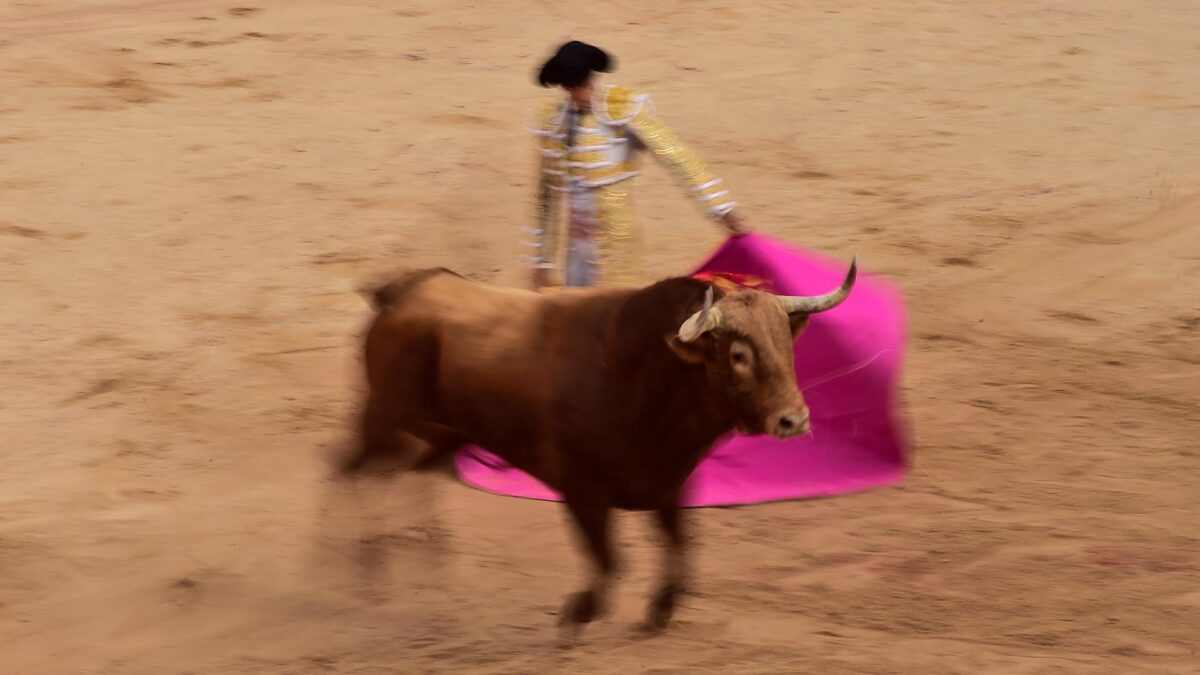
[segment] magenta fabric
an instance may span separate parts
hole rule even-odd
[[[685,487],[684,502],[687,506],[733,505],[840,494],[899,482],[907,467],[905,433],[897,395],[898,381],[906,341],[904,303],[895,288],[861,271],[851,296],[836,309],[815,315],[795,346],[797,381],[811,410],[812,434],[784,441],[764,436],[748,437],[735,434],[718,442],[709,456],[698,466]],[[831,260],[758,234],[728,239],[698,271],[753,275],[767,281],[774,293],[815,296],[838,287],[849,261]],[[468,447],[455,457],[459,474],[466,483],[491,493],[543,500],[559,500],[559,496],[528,475],[513,468],[482,448]]]

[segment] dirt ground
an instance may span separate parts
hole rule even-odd
[[[219,0],[2,2],[0,10],[0,672],[18,674],[518,672],[989,673],[1200,673],[1200,5],[1190,0],[1061,0],[732,2],[728,0],[468,3],[292,0],[244,6]],[[562,595],[580,586],[584,569],[556,506],[481,494],[447,478],[409,476],[349,490],[326,480],[325,456],[343,440],[358,391],[357,339],[368,310],[353,290],[363,279],[394,266],[446,265],[489,281],[521,282],[519,227],[532,217],[533,148],[522,126],[545,93],[531,84],[531,72],[553,44],[570,36],[597,42],[622,59],[613,80],[650,90],[665,118],[726,178],[757,228],[844,259],[859,249],[865,266],[903,288],[912,320],[904,389],[916,441],[911,477],[901,487],[817,501],[692,511],[698,583],[668,634],[646,639],[635,629],[658,564],[657,541],[637,514],[618,520],[627,563],[612,617],[589,628],[575,649],[561,649],[553,626]],[[650,167],[639,187],[653,271],[682,274],[721,239],[660,168]]]

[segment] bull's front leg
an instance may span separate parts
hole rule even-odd
[[[593,566],[591,581],[587,589],[568,596],[560,617],[560,626],[577,629],[602,615],[606,611],[607,597],[616,566],[610,539],[610,508],[602,502],[565,498],[566,506],[575,521],[583,540],[586,552]]]
[[[682,510],[677,501],[670,506],[658,509],[655,513],[656,522],[666,537],[666,556],[664,577],[648,608],[646,623],[647,628],[651,630],[663,630],[671,620],[679,596],[686,591],[687,579],[687,568],[685,540],[681,512]]]

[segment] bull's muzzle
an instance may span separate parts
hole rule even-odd
[[[768,420],[767,432],[780,439],[785,439],[808,434],[811,429],[809,411],[804,406],[772,415]]]

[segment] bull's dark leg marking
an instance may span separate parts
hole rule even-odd
[[[687,576],[685,552],[685,539],[680,508],[677,503],[668,507],[659,509],[655,513],[656,522],[666,536],[666,563],[664,579],[649,605],[647,615],[647,627],[654,630],[660,630],[666,627],[673,615],[678,596],[686,590]]]
[[[615,561],[610,540],[610,510],[608,506],[592,502],[581,502],[567,498],[566,505],[577,524],[594,567],[592,582],[586,590],[568,596],[560,617],[560,625],[577,627],[592,621],[604,613],[608,590],[615,568]]]
[[[466,443],[467,439],[460,433],[448,427],[430,423],[413,423],[405,430],[423,441],[429,446],[426,453],[415,461],[411,468],[416,471],[430,471],[448,468],[451,458],[456,450]]]
[[[370,395],[360,415],[358,437],[358,447],[341,465],[342,473],[354,473],[363,469],[374,460],[392,457],[399,451],[396,426],[393,413],[387,409],[378,396]]]

